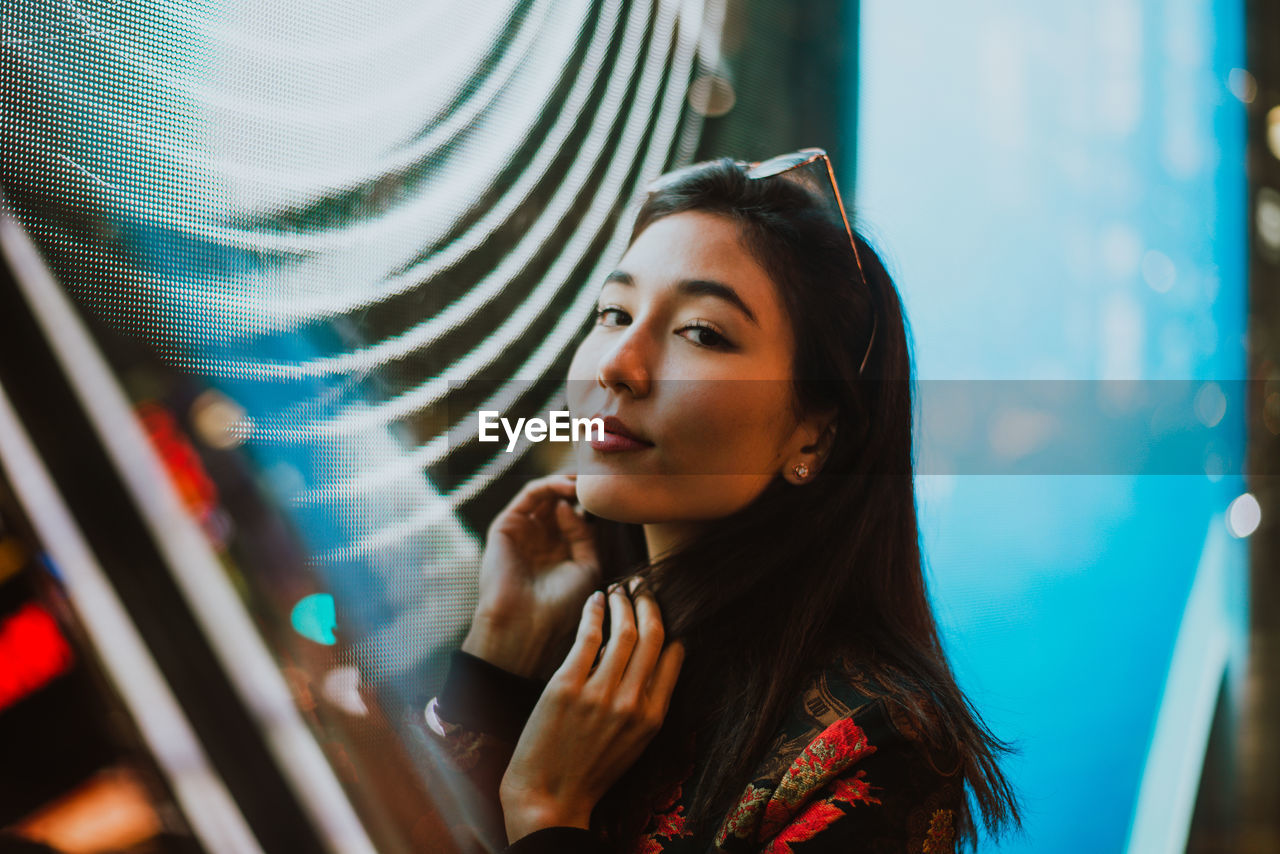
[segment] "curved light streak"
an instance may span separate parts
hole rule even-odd
[[[171,208],[156,202],[140,201],[136,196],[113,193],[118,204],[146,224],[173,230],[227,248],[297,255],[367,244],[370,238],[385,238],[399,227],[408,235],[421,235],[424,230],[421,220],[423,214],[439,209],[439,199],[423,195],[413,204],[395,208],[385,216],[319,234],[279,234],[219,226],[177,213]],[[165,134],[156,134],[154,126],[142,127],[128,121],[129,112],[121,111],[120,120],[109,124],[113,139],[129,140],[135,150],[160,160],[158,153],[169,154],[169,165],[203,165],[214,161],[195,161],[189,155],[186,147],[170,143]],[[450,138],[439,139],[441,131],[433,129],[428,138],[404,155],[411,162],[450,144]],[[383,160],[364,172],[368,175],[385,174],[385,170],[397,168],[392,161]],[[217,176],[201,168],[193,183],[202,184]],[[195,117],[175,117],[172,125],[195,127]],[[298,198],[311,198],[316,191],[296,192]],[[501,153],[490,152],[493,162],[502,162]],[[109,121],[108,116],[96,116],[100,124]],[[63,100],[71,103],[75,98],[68,93]],[[149,177],[143,171],[129,177]],[[517,63],[509,70],[513,73],[522,66]],[[501,87],[491,83],[490,88],[501,92]],[[456,119],[450,118],[448,127],[452,128]],[[519,135],[510,135],[514,145]],[[180,94],[183,87],[173,87]],[[294,179],[289,187],[297,187]],[[481,98],[473,96],[482,106]]]
[[[417,10],[419,14],[402,17],[398,14],[388,18],[389,25],[364,37],[352,36],[344,31],[341,38],[320,43],[294,43],[275,41],[258,37],[257,32],[224,26],[212,32],[222,43],[241,50],[290,59],[313,60],[317,50],[324,50],[326,58],[365,58],[380,59],[387,46],[414,38],[416,32],[427,29],[429,24],[441,18],[442,4],[421,3],[417,4],[405,3],[400,7],[410,11]],[[468,10],[466,26],[457,28],[471,32],[475,41],[483,44],[492,42],[495,31],[502,29],[501,22],[509,16],[509,8],[499,4],[473,4]],[[481,24],[478,19],[486,11],[494,21]],[[466,65],[459,63],[459,78],[466,78]],[[389,33],[393,38],[381,38],[382,33]],[[496,25],[485,29],[491,22]]]
[[[322,502],[350,497],[394,482],[405,477],[420,477],[424,469],[443,460],[450,447],[475,437],[476,413],[481,409],[502,409],[524,391],[508,383],[460,421],[461,433],[457,428],[416,449],[410,456],[377,470],[302,494],[298,498],[299,503]],[[625,243],[628,231],[624,219],[617,228],[588,282],[552,332],[526,363],[540,373],[554,363],[572,343],[569,336],[576,330],[577,320],[596,299],[592,284],[614,264],[614,256]],[[348,558],[394,544],[429,527],[439,517],[435,511],[430,510],[380,530],[333,554]],[[528,448],[518,453],[498,454],[448,495],[448,506],[456,506],[471,499],[486,485],[506,471],[526,453]],[[669,98],[656,125],[664,131],[670,130],[679,118],[680,102]],[[650,149],[641,172],[641,187],[647,177],[658,173],[663,162],[657,146]],[[690,47],[677,48],[677,68],[686,69],[694,53]],[[547,406],[558,397],[558,392],[547,401]]]
[[[646,109],[632,110],[617,153],[582,222],[590,226],[578,229],[543,280],[522,304],[475,349],[443,371],[442,375],[375,407],[354,408],[337,417],[302,425],[280,424],[273,419],[263,423],[255,438],[290,436],[296,441],[306,441],[328,435],[344,435],[387,424],[439,400],[448,390],[451,381],[445,375],[474,376],[498,358],[551,303],[565,276],[580,263],[597,234],[595,227],[605,219],[644,139],[643,126],[648,125],[650,100],[643,103]],[[507,254],[498,268],[459,300],[405,334],[357,352],[328,360],[330,365],[341,361],[343,373],[370,372],[384,362],[407,354],[432,341],[475,312],[500,293],[515,272],[523,269],[574,201],[558,191],[544,216],[526,233],[525,252]],[[666,54],[658,64],[651,61],[639,79],[637,101],[645,91],[655,96]],[[573,168],[586,176],[600,155],[606,131],[597,125],[595,146],[586,165],[581,157]],[[652,146],[640,177],[655,173],[666,156],[665,147]],[[660,35],[667,44],[675,14],[659,15],[655,43]],[[668,125],[674,124],[670,102],[669,98],[664,111]],[[686,49],[681,66],[691,58],[692,50]],[[679,103],[683,103],[683,87],[674,87],[680,94]],[[590,150],[592,138],[583,145]],[[563,316],[556,329],[565,325]]]
[[[382,158],[359,157],[360,168],[341,172],[331,169],[310,172],[285,168],[277,169],[256,168],[243,162],[212,159],[207,162],[220,167],[221,174],[239,180],[272,183],[283,188],[295,188],[300,184],[309,185],[309,191],[319,195],[374,181],[381,177],[407,169],[449,147],[456,136],[471,125],[494,104],[498,96],[511,88],[512,83],[534,55],[541,36],[554,34],[554,29],[544,26],[554,4],[544,1],[535,5],[507,49],[502,52],[498,66],[484,77],[482,87],[467,97],[462,107],[436,123],[435,116],[422,117],[419,123],[428,125],[428,131],[409,145],[396,148]],[[354,110],[347,104],[323,103],[325,125],[345,125],[368,120],[370,102],[366,99]],[[273,109],[275,104],[261,112],[276,120],[286,119],[296,124],[318,124],[315,107],[290,111]],[[212,93],[207,103],[250,115],[255,113],[243,105],[257,103],[226,99],[218,88],[204,87]],[[389,107],[422,95],[421,82],[392,92],[394,98],[374,99],[373,104],[388,100]],[[541,102],[530,102],[525,111],[538,115]],[[500,154],[493,160],[496,165],[505,161]],[[551,75],[556,66],[548,66],[544,73]],[[513,135],[512,144],[518,143],[518,135]],[[428,62],[423,65],[423,72],[432,65]]]
[[[481,247],[501,223],[507,220],[524,204],[561,149],[588,103],[588,97],[593,84],[589,70],[598,67],[609,47],[610,33],[619,10],[618,0],[611,0],[604,10],[609,26],[598,28],[588,51],[587,72],[577,77],[562,111],[527,169],[522,172],[519,179],[471,229],[430,257],[396,276],[384,278],[376,294],[355,292],[349,287],[301,304],[295,299],[267,308],[259,298],[244,307],[247,322],[236,324],[238,330],[253,325],[251,331],[261,333],[283,331],[298,324],[369,307],[423,285],[425,281],[444,272]],[[211,376],[227,378],[261,378],[296,379],[311,376],[323,376],[346,372],[347,368],[318,359],[309,370],[298,364],[262,361],[207,359],[187,359],[183,364]],[[570,200],[584,188],[587,170],[578,170],[565,177],[556,196]],[[531,258],[541,247],[526,235],[520,240],[524,259]],[[605,133],[614,116],[596,116],[595,122]],[[428,201],[431,208],[449,204],[434,193]],[[386,221],[367,227],[377,235]],[[561,216],[568,202],[557,210]],[[432,332],[428,341],[440,333]],[[626,85],[625,77],[617,85]]]

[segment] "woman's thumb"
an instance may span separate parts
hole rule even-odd
[[[576,513],[568,500],[562,498],[556,502],[555,515],[558,527],[570,546],[575,561],[589,558],[594,561],[594,542],[589,524],[580,516]]]

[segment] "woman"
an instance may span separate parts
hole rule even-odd
[[[655,184],[639,212],[629,247],[599,293],[596,325],[579,345],[569,371],[567,393],[574,417],[607,417],[605,439],[576,447],[576,472],[534,480],[504,510],[489,529],[475,620],[427,719],[456,767],[468,773],[491,808],[492,844],[516,852],[748,852],[949,851],[977,835],[964,787],[991,832],[1018,822],[1017,805],[996,760],[1008,748],[991,734],[956,685],[940,643],[923,581],[912,479],[910,361],[905,323],[896,289],[871,248],[850,230],[824,153],[809,150],[752,167],[725,158],[683,169]]]

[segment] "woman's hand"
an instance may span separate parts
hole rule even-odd
[[[479,578],[479,600],[472,624],[461,649],[508,671],[527,677],[545,677],[559,660],[572,635],[573,621],[587,596],[600,580],[600,569],[589,524],[570,503],[576,498],[575,474],[557,474],[530,481],[495,518],[488,529]]]
[[[636,594],[634,610],[627,595],[616,587],[608,596],[611,618],[611,635],[598,664],[592,667],[602,642],[603,594],[595,593],[586,604],[573,647],[548,684],[526,724],[501,783],[500,796],[509,842],[551,825],[588,828],[592,810],[607,790],[638,758],[664,720],[685,653],[679,641],[664,646],[664,631],[657,603],[647,591]]]

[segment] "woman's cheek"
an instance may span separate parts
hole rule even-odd
[[[726,405],[721,407],[706,409],[707,415],[696,423],[692,429],[697,437],[696,445],[690,469],[692,473],[726,475],[757,474],[756,455],[751,438],[758,435],[758,416],[748,408]]]
[[[566,398],[575,416],[579,415],[578,411],[585,401],[594,377],[588,370],[590,355],[584,342],[575,353],[568,369],[566,383]]]

